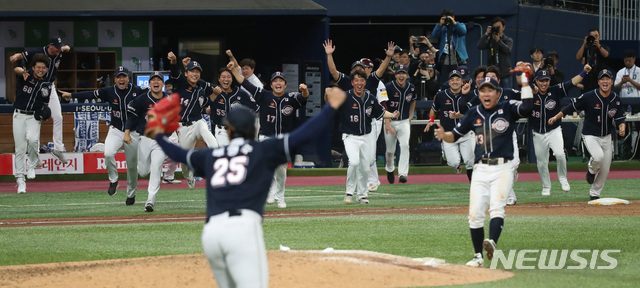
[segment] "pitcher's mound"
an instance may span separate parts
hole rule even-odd
[[[441,264],[433,259],[415,259],[374,252],[337,250],[329,253],[318,251],[268,251],[268,256],[270,275],[270,287],[322,288],[347,287],[398,287],[435,286],[493,281],[513,277],[513,273],[507,271],[482,268],[472,268],[461,265]],[[208,262],[203,254],[195,254],[84,262],[73,262],[0,267],[0,287],[186,287],[216,287]],[[425,262],[439,265],[425,265]]]

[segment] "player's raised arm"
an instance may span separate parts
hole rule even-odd
[[[241,68],[239,64],[233,54],[231,50],[226,50],[226,53],[229,58],[230,61],[233,62],[234,66],[239,71],[237,72],[241,72]]]
[[[388,42],[388,46],[385,50],[386,57],[385,58],[376,71],[376,75],[378,78],[382,78],[387,68],[394,53],[396,45],[395,45],[393,41],[389,41],[391,42]]]
[[[317,131],[327,131],[327,129],[331,123],[331,119],[336,109],[338,109],[344,102],[346,98],[346,93],[341,89],[337,87],[329,87],[325,89],[325,98],[327,103],[318,115],[314,116],[292,132],[289,137],[289,146],[294,148],[304,144],[319,136]]]
[[[323,44],[324,49],[327,56],[327,62],[329,70],[331,75],[334,80],[338,80],[340,75],[340,73],[337,69],[334,61],[332,55],[335,51],[335,47],[332,43],[332,39],[327,39]]]

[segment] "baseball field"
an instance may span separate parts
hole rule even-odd
[[[640,169],[613,170],[601,196],[631,200],[629,205],[599,206],[587,205],[589,185],[584,180],[584,170],[569,170],[571,192],[563,192],[554,180],[551,196],[540,196],[541,186],[537,172],[522,172],[514,187],[518,197],[517,205],[506,208],[505,228],[497,247],[506,257],[493,268],[487,259],[483,269],[463,266],[473,255],[467,220],[469,185],[465,175],[445,174],[410,174],[408,184],[388,184],[382,174],[380,189],[370,195],[371,204],[343,204],[345,176],[293,176],[287,180],[286,199],[288,208],[281,209],[267,204],[264,222],[264,235],[268,251],[271,287],[417,287],[459,285],[481,287],[639,287],[640,279],[637,269],[640,260]],[[53,181],[29,181],[27,194],[15,194],[15,183],[0,181],[0,215],[0,287],[217,287],[202,252],[200,239],[205,209],[204,182],[198,182],[195,189],[187,189],[186,184],[163,184],[157,198],[155,213],[144,213],[147,180],[140,180],[136,205],[126,207],[124,189],[112,197],[106,194],[106,181]],[[127,187],[122,179],[119,187]]]

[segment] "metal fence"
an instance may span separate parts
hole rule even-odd
[[[600,9],[599,10],[599,24],[602,40],[640,40],[640,16],[639,1],[637,0],[599,0]]]

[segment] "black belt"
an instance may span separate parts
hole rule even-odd
[[[484,158],[480,159],[479,163],[483,164],[492,165],[498,165],[503,164],[508,162],[510,160],[501,157],[499,158]]]
[[[218,124],[214,125],[219,129],[226,129],[226,126],[220,125],[216,125]]]
[[[242,211],[239,209],[233,209],[226,211],[229,217],[240,216],[242,215]],[[208,223],[210,217],[208,217],[205,219],[205,223]],[[217,215],[219,215],[218,213]]]
[[[193,125],[196,121],[181,121],[180,123],[184,126],[189,126]]]
[[[23,110],[19,109],[15,109],[15,111],[21,114],[30,115],[34,115],[35,112],[33,111]]]

